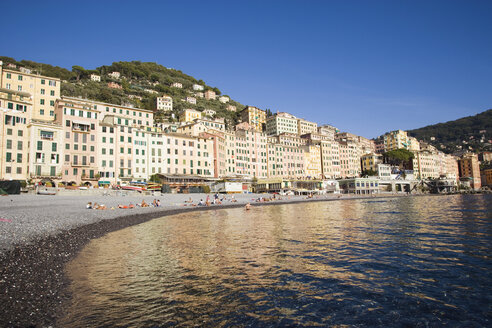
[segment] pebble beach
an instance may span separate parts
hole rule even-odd
[[[244,206],[248,203],[254,206],[310,201],[325,201],[342,199],[369,198],[362,197],[331,195],[323,195],[310,198],[303,196],[282,196],[273,201],[261,202],[255,201],[260,197],[272,199],[274,195],[264,194],[235,194],[232,202],[232,195],[227,195],[221,203],[208,206],[196,206],[200,200],[206,201],[207,194],[175,194],[143,195],[136,192],[106,196],[101,194],[81,195],[12,195],[0,197],[0,313],[0,327],[19,326],[36,326],[43,327],[53,325],[61,310],[61,306],[71,298],[66,288],[69,282],[64,274],[65,264],[76,256],[79,251],[92,239],[101,237],[108,233],[156,218],[188,211],[207,210]],[[143,200],[148,204],[152,203],[156,198],[161,202],[161,207],[137,207],[130,209],[120,209],[117,205],[141,204]],[[106,210],[86,209],[88,201],[106,205]],[[215,195],[208,194],[211,202]],[[221,200],[225,195],[220,195]]]

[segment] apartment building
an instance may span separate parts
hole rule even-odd
[[[52,182],[56,184],[62,182],[62,172],[64,145],[64,131],[61,125],[56,122],[33,121],[28,124],[30,145],[28,153],[29,155],[29,177],[34,183],[48,181]]]
[[[185,109],[184,111],[180,113],[179,118],[180,122],[191,122],[195,120],[195,119],[199,119],[202,118],[202,112],[192,109]]]
[[[97,134],[100,116],[98,110],[91,106],[83,102],[74,102],[70,100],[62,99],[58,99],[56,103],[55,110],[56,118],[55,122],[62,126],[63,139],[62,180],[67,183],[79,185],[84,184],[93,186],[97,184],[98,176],[97,149],[98,145]]]
[[[266,121],[266,112],[262,110],[252,106],[247,106],[247,107],[243,109],[240,113],[240,117],[242,121],[247,123],[255,129],[256,131],[261,132],[265,131]]]
[[[215,100],[216,98],[216,93],[212,90],[206,90],[204,93],[204,95],[205,99],[210,100]]]
[[[298,134],[302,135],[310,133],[317,133],[318,131],[318,127],[317,123],[304,120],[305,119],[297,119],[297,126]]]
[[[26,119],[30,120],[53,121],[55,118],[55,100],[60,97],[60,79],[43,76],[29,73],[25,73],[10,69],[3,69],[3,65],[0,65],[0,87],[10,90],[29,93],[32,98],[32,109],[28,118]]]
[[[196,137],[175,133],[169,133],[165,134],[156,132],[151,134],[148,150],[149,154],[148,167],[149,176],[160,173],[164,174],[195,175],[206,177],[214,177],[213,140],[209,138]],[[141,159],[145,159],[142,155]]]
[[[116,79],[120,79],[121,74],[119,73],[121,72],[113,71],[115,72],[108,73],[108,76],[111,78]]]
[[[414,157],[412,161],[414,173],[415,178],[423,180],[424,179],[428,179],[430,178],[435,179],[440,177],[440,165],[439,155],[436,151],[424,150],[414,152]]]
[[[134,134],[134,130],[143,130],[133,126],[130,119],[118,115],[110,114],[105,116],[99,123],[98,132],[98,171],[101,178],[106,183],[114,184],[119,183],[128,182],[133,179],[133,155],[135,151],[133,142]]]
[[[321,149],[320,145],[310,144],[311,145],[306,145],[299,147],[303,151],[304,157],[304,172],[306,177],[309,178],[319,179],[322,178],[321,159]]]
[[[185,101],[191,104],[196,104],[196,98],[188,96],[188,98],[187,96],[185,100],[187,100]]]
[[[237,174],[252,178],[267,178],[267,138],[265,134],[256,130],[256,129],[247,123],[244,122],[237,125],[235,133],[235,144],[236,142],[235,152],[236,174]]]
[[[217,99],[222,103],[226,103],[230,101],[230,98],[226,96],[221,96]]]
[[[378,165],[383,163],[383,157],[381,154],[373,153],[368,153],[361,156],[361,168],[363,172],[366,171],[371,171],[378,172]]]
[[[304,153],[300,148],[283,144],[279,141],[279,136],[271,136],[267,138],[267,165],[268,169],[267,176],[269,178],[279,178],[296,179],[304,176]]]
[[[203,109],[202,116],[207,116],[212,117],[216,115],[216,111],[211,109],[205,109],[204,111]]]
[[[3,122],[0,126],[0,179],[26,180],[28,177],[28,167],[29,133],[28,126],[30,113],[32,109],[31,95],[29,93],[2,88],[0,88],[0,122]]]
[[[318,126],[318,134],[324,135],[330,137],[331,141],[335,139],[335,135],[341,131],[337,128],[333,126],[327,124],[323,124],[325,125]]]
[[[343,178],[360,176],[361,172],[361,165],[358,146],[356,142],[351,140],[344,141],[339,141],[340,164],[341,168],[341,177]]]
[[[467,153],[462,156],[459,161],[459,174],[461,179],[469,179],[471,187],[476,190],[481,188],[480,168],[477,154]]]
[[[226,137],[223,131],[217,130],[210,130],[207,132],[202,132],[199,136],[205,139],[211,139],[213,142],[213,149],[212,156],[213,160],[214,176],[216,178],[223,177],[227,175],[226,159],[227,146]]]
[[[402,130],[395,130],[397,131],[392,131],[387,133],[383,135],[384,147],[384,152],[388,152],[389,151],[403,148],[405,149],[409,149],[409,145],[407,132]]]
[[[197,84],[193,84],[193,90],[198,91],[202,91],[204,90],[204,86]]]
[[[175,82],[171,84],[171,87],[179,88],[182,89],[183,87],[182,83],[176,82]]]
[[[173,101],[172,97],[165,95],[164,96],[158,97],[156,99],[156,108],[157,110],[166,111],[172,111],[173,109]]]
[[[282,112],[271,116],[267,118],[266,123],[266,132],[268,136],[284,133],[298,134],[298,127],[297,118],[293,115],[286,113]]]
[[[98,82],[102,81],[101,80],[101,76],[96,74],[91,74],[90,77],[91,81]]]
[[[72,97],[62,97],[61,100],[66,102],[68,105],[90,107],[98,111],[100,116],[99,119],[102,120],[107,115],[117,115],[124,119],[129,121],[129,125],[133,127],[140,127],[149,128],[153,126],[153,111],[149,110],[107,103],[85,99]]]

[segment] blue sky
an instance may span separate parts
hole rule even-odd
[[[331,123],[342,130],[372,138],[390,130],[414,128],[476,114],[492,107],[492,1],[349,1],[105,1],[10,1],[3,3],[0,24],[2,35],[1,55],[37,61],[69,68],[77,64],[89,69],[117,61],[151,61],[180,70],[219,88],[223,93],[244,104],[286,112],[320,123]]]

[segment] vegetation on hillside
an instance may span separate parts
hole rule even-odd
[[[231,99],[228,103],[222,103],[217,100],[208,100],[197,95],[199,91],[193,90],[193,84],[203,85],[204,91],[213,90],[217,95],[221,95],[221,91],[216,87],[209,86],[202,80],[198,80],[178,70],[165,67],[156,63],[135,61],[129,62],[115,62],[110,65],[105,65],[92,70],[86,69],[80,66],[74,65],[71,71],[61,67],[24,60],[18,61],[12,58],[0,56],[5,65],[12,64],[30,69],[35,72],[48,76],[62,79],[61,90],[62,96],[80,97],[93,100],[123,105],[135,106],[156,111],[156,97],[166,95],[173,97],[173,112],[156,112],[156,121],[174,120],[183,109],[191,108],[202,111],[208,109],[216,110],[216,117],[225,118],[228,125],[237,123],[237,113],[227,110],[228,105],[236,106],[236,110],[241,110],[245,106]],[[101,76],[101,82],[91,81],[91,73]],[[107,75],[112,72],[119,72],[121,76],[118,80]],[[121,89],[112,88],[108,87],[108,82],[114,82],[121,86]],[[185,101],[187,97],[196,97],[196,104],[192,104]],[[172,83],[182,83],[182,88],[172,87]]]
[[[431,125],[421,128],[408,131],[409,135],[417,138],[431,144],[441,151],[448,153],[453,153],[462,150],[466,150],[478,152],[491,149],[491,144],[487,142],[492,139],[492,109],[488,110],[473,116],[466,117],[453,121]]]
[[[411,167],[411,162],[414,157],[414,155],[411,151],[401,148],[403,149],[399,149],[393,150],[383,153],[383,159],[384,163],[392,165],[399,166],[403,168]]]

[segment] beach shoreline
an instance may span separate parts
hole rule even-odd
[[[24,215],[38,215],[41,219],[51,215],[37,208],[37,201],[44,203],[47,211],[52,209],[58,218],[75,213],[86,218],[76,224],[77,218],[70,217],[60,225],[49,225],[41,229],[35,224],[27,234],[19,233],[22,223],[14,228],[3,230],[16,235],[8,243],[4,239],[1,244],[0,259],[1,270],[0,281],[0,310],[3,314],[0,320],[0,326],[49,326],[54,324],[63,305],[70,301],[71,296],[67,288],[70,282],[65,273],[65,265],[77,255],[91,240],[102,237],[108,233],[146,222],[153,219],[193,211],[210,211],[241,207],[250,202],[252,206],[284,205],[305,202],[392,198],[406,195],[346,196],[331,195],[308,198],[304,196],[281,196],[282,200],[263,202],[254,202],[260,197],[273,198],[268,194],[241,194],[235,195],[236,202],[224,201],[222,205],[200,206],[191,206],[183,202],[191,197],[195,204],[201,199],[205,200],[207,195],[202,194],[143,196],[104,199],[106,207],[110,208],[120,203],[134,203],[143,200],[150,204],[153,199],[165,199],[163,207],[107,210],[89,210],[85,208],[89,196],[14,196],[14,201],[4,197],[0,198],[0,206],[3,221],[1,227],[5,228],[17,218],[21,221],[22,217],[13,215],[20,211]],[[209,194],[211,201],[214,194]],[[231,194],[226,196],[231,200]]]

